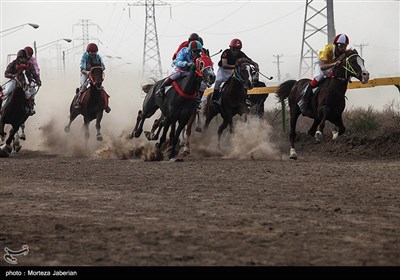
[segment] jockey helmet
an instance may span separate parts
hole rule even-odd
[[[349,39],[347,35],[343,34],[338,34],[334,39],[334,44],[341,44],[348,45],[349,43]]]
[[[199,35],[197,33],[194,33],[190,34],[190,35],[188,39],[188,41],[192,41],[199,40]]]
[[[17,58],[27,58],[27,54],[26,50],[22,49],[18,51],[17,54]]]
[[[30,58],[33,54],[33,49],[30,47],[28,46],[23,49],[27,52],[27,53]]]
[[[232,39],[229,45],[230,49],[231,48],[240,50],[242,48],[242,44],[241,40],[237,39]]]
[[[89,52],[98,52],[98,48],[96,44],[94,43],[89,43],[87,46],[86,51]]]
[[[195,40],[196,41],[192,41],[188,44],[190,45],[188,46],[190,51],[194,51],[196,50],[201,51],[202,49],[202,45],[199,41]]]
[[[203,46],[203,40],[200,36],[198,39],[198,40]]]

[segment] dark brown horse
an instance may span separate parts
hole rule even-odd
[[[345,127],[342,118],[342,114],[345,108],[345,95],[350,77],[354,77],[358,79],[364,84],[368,82],[369,78],[369,74],[364,65],[364,61],[355,50],[350,49],[346,51],[345,56],[339,65],[333,69],[333,77],[325,79],[310,100],[308,106],[309,108],[304,115],[315,120],[307,134],[314,135],[317,142],[321,142],[323,137],[323,132],[325,125],[325,121],[329,121],[337,127],[339,131],[333,131],[333,139],[336,140],[338,135],[342,135],[345,131]],[[278,86],[277,95],[280,100],[288,99],[290,110],[290,140],[291,144],[290,155],[290,159],[297,159],[297,154],[294,148],[296,133],[296,125],[298,117],[301,113],[298,104],[302,92],[304,88],[310,80],[308,79],[302,79],[298,81],[292,80],[286,81]]]
[[[92,120],[96,119],[96,125],[95,125],[97,132],[96,139],[101,142],[103,138],[100,132],[101,126],[101,122],[103,115],[103,111],[107,106],[108,96],[106,92],[102,89],[103,75],[103,70],[101,66],[96,66],[91,68],[90,72],[88,77],[90,81],[90,85],[86,91],[81,95],[81,104],[80,108],[75,108],[76,100],[78,97],[77,93],[73,99],[70,106],[70,114],[69,121],[68,125],[64,129],[67,134],[70,130],[70,126],[73,121],[78,115],[82,115],[84,119],[85,139],[88,140],[90,135],[89,130],[89,124]]]
[[[241,115],[243,114],[247,114],[249,110],[246,105],[247,90],[253,88],[253,76],[256,71],[251,61],[245,58],[237,60],[234,71],[234,73],[225,83],[222,88],[223,93],[220,100],[220,108],[217,110],[216,104],[212,104],[208,101],[205,109],[206,119],[204,129],[207,129],[212,119],[219,113],[220,113],[223,119],[223,123],[218,127],[218,139],[220,140],[223,130],[229,125],[231,134],[234,130],[233,123],[233,117],[237,114]]]
[[[165,117],[163,125],[163,132],[159,142],[155,145],[159,150],[166,139],[166,135],[170,126],[173,127],[178,121],[178,127],[172,141],[172,148],[169,157],[170,161],[175,161],[176,149],[180,133],[187,124],[196,107],[196,94],[200,86],[201,81],[204,81],[208,86],[215,82],[215,74],[213,70],[213,64],[209,56],[203,53],[201,57],[196,59],[196,69],[189,72],[188,75],[178,82],[174,82],[172,87],[167,91],[165,97],[160,97],[155,94],[163,82],[163,80],[157,82],[150,87],[146,85],[141,88],[147,93],[143,103],[143,109],[140,117],[140,121],[134,134],[135,137],[139,137],[143,130],[143,126],[145,119],[151,117],[160,108]]]
[[[10,154],[15,157],[21,148],[19,141],[19,136],[17,132],[22,124],[26,121],[29,116],[27,108],[27,103],[25,97],[25,92],[30,86],[26,77],[24,71],[20,71],[15,79],[16,83],[15,89],[10,95],[8,99],[5,104],[0,111],[0,136],[3,140],[7,134],[4,131],[5,124],[11,124],[11,129],[5,143],[0,147],[0,156],[4,157],[8,157]]]

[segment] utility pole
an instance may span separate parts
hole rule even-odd
[[[370,45],[367,43],[362,43],[360,44],[354,44],[354,47],[359,47],[360,49],[360,56],[363,57],[363,47]]]
[[[157,1],[158,3],[156,5],[155,0],[146,0],[144,1],[138,1],[133,3],[129,3],[128,6],[145,6],[145,24],[144,45],[143,49],[142,72],[142,77],[149,74],[153,75],[159,79],[162,77],[162,67],[160,55],[158,38],[156,24],[155,6],[165,6],[171,4],[161,1]],[[130,16],[130,8],[129,10],[129,18]]]
[[[103,43],[97,38],[91,37],[89,34],[89,26],[93,26],[97,27],[97,32],[102,30],[99,25],[94,23],[90,23],[90,20],[88,19],[80,19],[79,22],[73,25],[73,32],[75,26],[81,27],[82,32],[82,36],[78,37],[79,38],[74,38],[74,43],[75,41],[75,40],[82,41],[83,50],[84,52],[87,45],[88,45],[89,41],[97,41],[97,43]]]
[[[281,61],[280,62],[280,57],[284,56],[282,54],[280,55],[273,55],[273,57],[276,57],[277,61],[272,63],[276,63],[277,65],[277,70],[278,72],[277,71],[278,81],[282,80],[281,79],[280,66],[280,64],[282,62],[284,61]]]
[[[323,43],[321,39],[325,37],[327,43],[332,43],[335,35],[333,4],[333,0],[317,1],[313,4],[314,0],[306,0],[305,14],[304,21],[300,63],[299,68],[299,78],[303,78],[311,68],[313,70],[313,62],[310,63],[314,57],[318,55],[318,49],[312,46],[317,39],[321,42],[318,48],[321,48]]]

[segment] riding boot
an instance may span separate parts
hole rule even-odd
[[[165,88],[166,86],[170,86],[172,84],[173,80],[168,77],[163,81],[163,82],[161,86],[157,92],[154,94],[159,97],[163,97],[161,98],[165,97],[166,93],[165,92]]]
[[[298,101],[298,105],[302,114],[304,115],[306,113],[307,109],[307,105],[309,98],[311,95],[312,91],[312,87],[310,83],[308,83],[301,94],[301,98],[299,102]]]
[[[81,107],[80,101],[81,95],[86,89],[86,87],[82,85],[79,89],[79,90],[77,89],[76,93],[77,97],[75,101],[75,109],[80,109]]]

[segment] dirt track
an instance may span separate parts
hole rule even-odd
[[[330,142],[316,147],[306,141],[298,147],[303,156],[297,161],[275,159],[257,160],[199,156],[195,154],[188,156],[183,163],[148,162],[138,159],[95,158],[58,156],[35,151],[23,150],[17,159],[0,158],[0,199],[0,244],[14,250],[20,249],[23,244],[29,245],[29,255],[18,257],[19,265],[219,265],[400,265],[400,199],[399,188],[400,172],[399,157],[359,157],[350,153],[338,157],[334,151],[344,150]],[[7,265],[2,258],[1,265]]]

